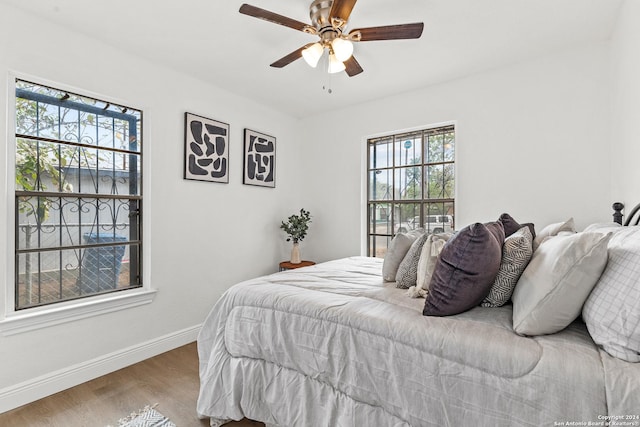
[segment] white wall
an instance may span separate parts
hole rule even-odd
[[[614,34],[612,38],[613,91],[612,122],[612,179],[613,197],[617,200],[623,201],[629,209],[640,202],[640,168],[638,164],[640,160],[640,49],[638,41],[640,40],[640,0],[627,0],[622,6]]]
[[[365,212],[362,205],[363,151],[367,136],[376,135],[450,121],[456,122],[457,170],[456,224],[458,228],[472,222],[494,220],[503,212],[508,212],[521,222],[534,222],[538,228],[574,216],[579,228],[593,221],[611,220],[610,153],[610,101],[609,48],[606,42],[522,63],[351,108],[304,120],[302,124],[307,133],[304,150],[306,162],[302,168],[315,173],[305,176],[305,197],[302,203],[316,215],[307,253],[318,260],[357,254],[361,251],[361,221]]]
[[[147,159],[144,234],[149,239],[144,249],[150,256],[150,263],[144,266],[151,274],[151,287],[158,290],[153,304],[8,337],[0,334],[0,413],[4,391],[19,384],[29,384],[40,376],[63,375],[66,369],[199,325],[222,292],[231,285],[241,280],[276,271],[278,262],[288,256],[283,233],[278,227],[280,220],[299,208],[298,161],[300,154],[295,119],[234,95],[225,90],[141,60],[81,35],[72,33],[0,3],[0,163],[2,172],[0,176],[0,298],[4,298],[4,286],[14,286],[4,280],[14,243],[8,240],[10,226],[7,216],[13,204],[5,174],[7,138],[7,106],[10,71],[77,88],[80,92],[117,100],[144,111],[144,154]],[[230,123],[230,183],[226,185],[183,180],[184,111]],[[276,189],[242,185],[242,137],[245,126],[277,137]],[[28,21],[28,30],[21,24]]]

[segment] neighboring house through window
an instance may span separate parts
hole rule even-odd
[[[453,125],[450,125],[368,139],[367,196],[368,213],[367,240],[368,256],[383,257],[392,238],[397,232],[406,232],[422,227],[429,233],[435,233],[455,230],[455,130]]]
[[[15,311],[123,290],[141,287],[142,231],[142,111],[18,79],[15,88]]]

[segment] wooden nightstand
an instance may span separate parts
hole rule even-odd
[[[283,261],[279,263],[279,271],[283,271],[287,270],[300,268],[303,267],[315,265],[315,262],[311,261],[306,261],[304,260],[299,263],[295,264],[294,264],[289,261]]]

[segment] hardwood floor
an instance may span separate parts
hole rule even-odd
[[[199,388],[197,347],[195,342],[136,364],[0,415],[0,426],[21,427],[101,427],[109,425],[117,426],[119,419],[146,406],[158,403],[157,410],[170,419],[179,427],[197,427],[208,426],[208,420],[201,420],[197,418],[195,407]],[[224,427],[264,427],[263,423],[246,420],[229,423]]]

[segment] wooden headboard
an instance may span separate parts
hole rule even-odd
[[[634,225],[638,225],[640,222],[640,204],[636,205],[630,212],[626,220],[623,224],[622,220],[623,218],[622,210],[624,209],[624,203],[617,202],[612,205],[614,211],[613,218],[614,222],[625,226]],[[633,221],[635,217],[635,222]]]

